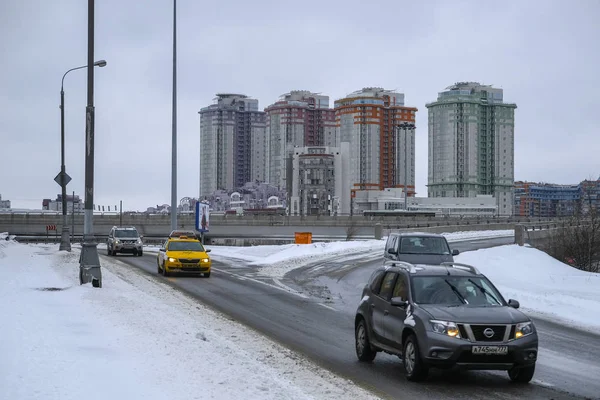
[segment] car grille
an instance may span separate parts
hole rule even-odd
[[[505,335],[506,329],[506,325],[469,325],[473,333],[474,339],[477,341],[487,341],[492,342],[503,341]],[[484,333],[488,328],[494,331],[491,337],[486,336]]]
[[[190,264],[196,264],[200,262],[200,259],[179,259],[180,264],[181,263]]]
[[[136,240],[123,240],[122,243],[125,244],[132,244],[136,243]]]

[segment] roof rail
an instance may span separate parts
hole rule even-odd
[[[384,264],[384,265],[387,264],[393,266],[399,267],[409,271],[411,273],[416,273],[417,269],[415,265],[408,262],[395,260],[386,260]]]
[[[462,263],[450,262],[442,262],[441,265],[445,266],[449,266],[455,268],[465,270],[467,270],[472,273],[476,274],[480,274],[479,270],[475,267],[474,266]]]

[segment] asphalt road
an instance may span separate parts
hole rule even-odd
[[[186,292],[208,305],[238,321],[307,356],[319,364],[385,398],[396,399],[408,398],[431,399],[509,399],[517,398],[550,399],[597,398],[600,388],[597,378],[600,374],[598,363],[600,359],[600,337],[537,321],[542,347],[535,380],[532,384],[523,386],[512,384],[505,373],[487,372],[452,373],[432,371],[431,377],[423,384],[409,383],[404,377],[402,363],[397,357],[379,354],[373,364],[358,363],[354,351],[353,315],[346,310],[337,308],[335,300],[293,292],[293,288],[287,290],[284,283],[259,278],[255,271],[214,261],[212,277],[208,279],[189,277],[168,277],[156,276],[156,256],[148,254],[142,257],[119,256],[118,260],[139,268],[140,273],[150,273],[175,288]],[[369,268],[364,264],[356,268],[349,269],[347,276]],[[290,278],[287,283],[294,284]]]

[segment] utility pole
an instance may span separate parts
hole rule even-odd
[[[97,244],[93,234],[93,209],[94,179],[94,132],[95,112],[93,99],[94,79],[94,0],[88,0],[88,56],[87,71],[88,75],[87,84],[86,131],[85,175],[84,231],[82,249],[80,257],[80,284],[92,282],[93,287],[102,288],[102,281],[101,268],[97,248]]]
[[[177,230],[177,100],[176,59],[176,0],[173,0],[173,59],[172,108],[172,169],[171,208],[171,230]]]

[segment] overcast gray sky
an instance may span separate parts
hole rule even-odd
[[[261,110],[284,93],[298,88],[328,94],[332,101],[365,86],[379,86],[404,92],[407,105],[417,107],[417,196],[427,196],[427,102],[435,100],[438,92],[457,81],[477,81],[503,88],[505,101],[516,103],[515,152],[515,179],[572,184],[600,174],[600,72],[600,0],[544,1],[415,1],[393,0],[368,3],[356,0],[306,1],[214,1],[178,0],[178,197],[197,197],[199,177],[199,108],[209,105],[217,92],[241,92],[258,99]],[[123,1],[96,0],[95,59],[107,59],[108,67],[95,69],[96,136],[95,204],[114,205],[123,200],[125,209],[145,210],[149,206],[170,202],[171,132],[172,0]],[[60,81],[65,70],[87,64],[87,0],[6,0],[0,2],[0,161],[0,194],[16,208],[40,208],[42,198],[54,198],[61,188],[52,180],[60,170]],[[65,79],[66,107],[66,168],[72,179],[67,191],[83,195],[86,88],[86,69],[71,72]]]

